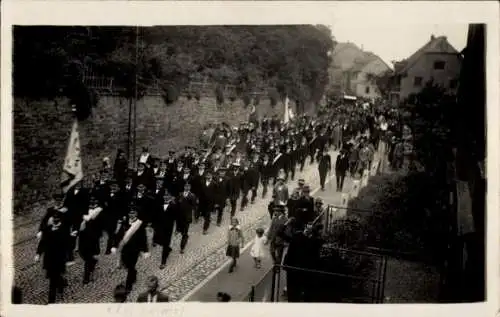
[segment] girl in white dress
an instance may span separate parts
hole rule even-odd
[[[263,228],[259,228],[257,229],[256,230],[256,235],[254,239],[250,254],[254,260],[255,264],[255,268],[259,269],[261,267],[261,263],[262,259],[266,256],[267,252],[265,251],[266,237],[264,234],[264,230]]]

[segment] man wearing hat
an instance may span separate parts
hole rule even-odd
[[[36,237],[40,240],[43,236],[43,232],[45,232],[50,226],[51,220],[56,213],[58,215],[60,222],[63,226],[64,229],[68,229],[68,233],[69,235],[68,213],[68,208],[64,206],[64,195],[60,193],[56,193],[58,194],[53,194],[51,204],[47,209],[45,214],[40,223]]]
[[[216,198],[214,207],[217,217],[216,223],[218,227],[221,225],[224,211],[226,206],[226,201],[229,197],[229,180],[226,176],[226,171],[223,167],[218,170],[219,174],[216,180]]]
[[[349,156],[348,151],[344,148],[342,148],[336,159],[335,168],[337,191],[337,192],[341,192],[343,188],[345,178],[347,171],[349,167]]]
[[[208,169],[206,168],[206,164],[202,162],[200,162],[197,171],[193,174],[192,178],[191,187],[192,191],[197,198],[200,196],[203,186],[204,181],[205,183],[206,178],[206,174]],[[201,214],[201,207],[197,206],[195,212],[195,221],[199,221],[198,220]]]
[[[137,210],[133,204],[129,211],[127,219],[119,224],[117,231],[117,236],[112,253],[118,253],[120,257],[119,260],[127,270],[126,285],[127,292],[130,292],[137,279],[137,273],[136,266],[140,253],[143,252],[145,258],[149,257],[146,230],[144,223],[137,217]]]
[[[295,189],[292,193],[291,197],[290,198],[287,202],[286,204],[288,212],[288,216],[289,218],[294,217],[295,219],[297,215],[296,213],[297,207],[300,200],[301,194],[299,190],[297,189]]]
[[[231,207],[231,211],[230,214],[231,218],[234,217],[236,211],[237,199],[239,198],[241,190],[242,184],[242,174],[239,169],[239,164],[233,163],[232,167],[232,171],[230,172],[229,179],[228,187],[229,197]]]
[[[71,234],[68,241],[68,265],[74,264],[74,251],[76,244],[77,235],[80,227],[82,216],[87,212],[89,204],[90,193],[89,189],[82,187],[82,181],[80,181],[67,191],[66,196],[64,201],[64,205],[67,209],[67,219]]]
[[[325,189],[326,177],[331,171],[331,158],[330,156],[327,152],[326,148],[323,148],[318,158],[318,173],[319,171],[321,190],[324,191]]]
[[[125,199],[127,203],[127,206],[135,195],[136,191],[136,189],[135,185],[133,181],[134,180],[133,176],[133,171],[129,171],[125,179],[125,183],[122,191]]]
[[[272,259],[274,264],[280,265],[282,260],[285,243],[285,236],[284,238],[286,224],[287,220],[285,216],[285,207],[283,204],[279,204],[274,207],[274,212],[270,227],[267,234],[267,239],[270,243],[270,251]]]
[[[89,208],[86,213],[82,216],[82,221],[80,226],[78,244],[78,251],[84,262],[83,285],[87,284],[90,282],[97,263],[97,257],[100,252],[100,243],[102,216],[103,207],[99,206],[97,197],[93,195],[90,198]]]
[[[67,259],[67,244],[69,233],[65,226],[62,223],[61,213],[57,211],[54,211],[40,231],[40,241],[36,251],[35,262],[39,261],[41,256],[43,255],[43,268],[46,272],[46,277],[49,281],[48,303],[55,303],[57,293],[63,293],[65,282],[63,275],[65,272],[66,268],[65,264]]]
[[[310,194],[310,188],[308,184],[303,187],[303,195],[299,200],[297,204],[297,212],[298,216],[296,217],[298,222],[303,226],[310,222],[314,220],[314,198]]]
[[[175,169],[177,165],[177,161],[175,157],[175,151],[170,150],[168,153],[167,160],[166,158],[167,168],[168,174],[172,174],[172,173]]]
[[[259,185],[260,177],[260,172],[259,174],[260,167],[260,163],[259,156],[256,152],[252,157],[252,161],[250,163],[248,171],[248,178],[251,192],[251,196],[250,200],[251,204],[254,204],[257,194],[257,189]]]
[[[180,249],[181,254],[183,253],[188,241],[189,235],[188,237],[189,227],[192,222],[193,218],[193,214],[198,208],[196,201],[197,199],[194,193],[191,192],[191,184],[187,183],[186,182],[183,193],[179,197],[177,201],[178,203],[178,209],[177,207],[178,214],[176,220],[176,231],[181,234]]]
[[[297,183],[297,187],[293,190],[297,190],[299,193],[301,197],[303,192],[303,188],[305,185],[305,181],[302,177],[301,179],[299,179]]]
[[[263,188],[262,194],[262,198],[265,198],[267,194],[269,182],[272,176],[272,166],[267,153],[264,153],[263,158],[259,165],[259,170],[261,183]]]
[[[285,204],[289,197],[289,192],[284,180],[285,180],[284,172],[285,171],[281,170],[277,178],[277,182],[275,186],[273,191],[273,195],[275,202],[276,205]]]
[[[139,162],[137,167],[137,171],[134,175],[134,179],[133,183],[134,187],[136,187],[140,184],[141,184],[145,185],[148,190],[154,190],[155,186],[155,181],[153,176],[147,168],[146,163],[140,162]]]
[[[182,192],[186,183],[187,183],[191,184],[193,181],[193,177],[192,177],[190,168],[186,166],[185,168],[184,166],[183,172],[180,177],[177,178],[174,189],[172,193],[173,196],[176,197]]]
[[[146,224],[151,223],[152,219],[152,215],[151,210],[154,199],[147,193],[145,184],[139,184],[137,187],[137,191],[135,195],[132,200],[132,204],[134,204],[139,218]]]
[[[154,208],[154,218],[153,225],[154,233],[153,242],[162,246],[162,251],[160,269],[164,269],[169,255],[171,251],[171,241],[174,228],[174,224],[179,212],[177,203],[174,196],[172,196],[169,192],[165,191],[161,200],[156,200]]]
[[[206,175],[205,180],[202,185],[199,198],[199,204],[201,208],[201,215],[204,219],[203,228],[203,234],[207,234],[207,232],[210,226],[211,218],[211,214],[214,209],[216,193],[216,183],[213,179],[213,176],[211,172],[207,172]]]
[[[243,168],[241,172],[241,189],[242,197],[240,205],[240,211],[244,210],[248,204],[248,193],[251,187],[251,178],[249,164],[248,162],[244,162]]]
[[[104,230],[107,234],[108,238],[107,243],[105,254],[110,254],[117,224],[118,220],[119,219],[126,215],[126,201],[124,197],[116,180],[110,180],[110,191],[107,197],[105,197],[103,206],[103,210],[100,217]]]

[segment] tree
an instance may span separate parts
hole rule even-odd
[[[277,87],[282,98],[288,94],[293,99],[299,99],[305,104],[319,101],[328,82],[329,53],[333,50],[334,44],[330,29],[323,26],[297,25],[293,26],[193,26],[128,27],[14,27],[14,78],[16,95],[37,95],[47,97],[54,95],[66,80],[66,67],[71,60],[81,62],[85,71],[90,70],[100,76],[109,76],[121,88],[123,97],[131,98],[137,95],[140,99],[151,85],[165,86],[164,82],[175,85],[180,92],[195,77],[208,78],[213,84],[228,84],[237,86],[240,94],[244,92],[253,92],[256,88],[264,86]]]

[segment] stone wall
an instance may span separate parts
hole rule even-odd
[[[14,103],[14,213],[19,214],[31,211],[58,190],[62,167],[72,123],[71,109],[66,100],[48,101],[31,101],[16,99]],[[186,145],[198,146],[198,139],[203,127],[209,123],[226,122],[232,126],[248,119],[250,108],[245,108],[241,99],[232,103],[228,101],[220,108],[216,106],[214,98],[204,97],[200,101],[188,100],[184,97],[170,106],[166,106],[160,97],[146,97],[137,104],[137,152],[140,152],[142,146],[147,145],[153,155],[165,155],[170,150],[180,150]],[[87,178],[97,172],[104,156],[109,156],[113,162],[118,147],[126,150],[128,125],[128,100],[116,97],[101,97],[99,104],[93,111],[92,117],[79,125],[84,173]],[[262,98],[257,109],[259,116],[285,113],[281,102],[272,109],[268,98]]]

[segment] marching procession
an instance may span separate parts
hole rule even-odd
[[[281,214],[293,219],[296,226],[304,228],[321,212],[321,200],[316,201],[309,195],[310,189],[303,179],[298,179],[298,187],[290,192],[285,182],[296,179],[296,169],[302,171],[306,165],[317,161],[321,188],[324,190],[327,174],[335,171],[337,191],[342,191],[345,177],[359,175],[370,166],[378,141],[382,138],[388,139],[390,160],[399,167],[404,153],[398,149],[401,142],[401,131],[396,116],[386,111],[382,112],[353,105],[338,105],[322,108],[316,117],[302,115],[290,120],[280,120],[276,117],[257,120],[253,112],[248,121],[235,128],[222,123],[202,137],[200,150],[188,145],[183,153],[170,152],[164,157],[154,157],[145,146],[134,169],[130,168],[124,151],[118,149],[113,166],[109,157],[104,157],[102,167],[91,181],[79,181],[64,194],[55,194],[53,203],[41,221],[37,235],[39,241],[35,261],[43,257],[43,264],[49,284],[49,303],[54,303],[58,293],[62,295],[67,284],[63,274],[73,265],[77,253],[84,263],[81,281],[84,285],[92,282],[94,272],[98,264],[98,255],[103,251],[107,256],[116,257],[117,267],[127,270],[124,292],[129,294],[137,281],[136,265],[140,256],[149,257],[151,248],[161,248],[160,269],[165,269],[170,254],[173,250],[172,237],[176,234],[181,236],[179,248],[182,255],[189,246],[189,231],[191,226],[199,225],[204,235],[209,235],[212,225],[220,226],[227,216],[237,225],[237,214],[243,212],[258,199],[268,199],[271,219]],[[284,249],[276,244],[275,229],[265,232],[271,242],[271,252],[274,263],[281,263]],[[332,148],[341,152],[333,161],[327,151]],[[105,251],[99,248],[102,236],[107,236]],[[228,256],[233,257],[232,252],[228,247]]]

